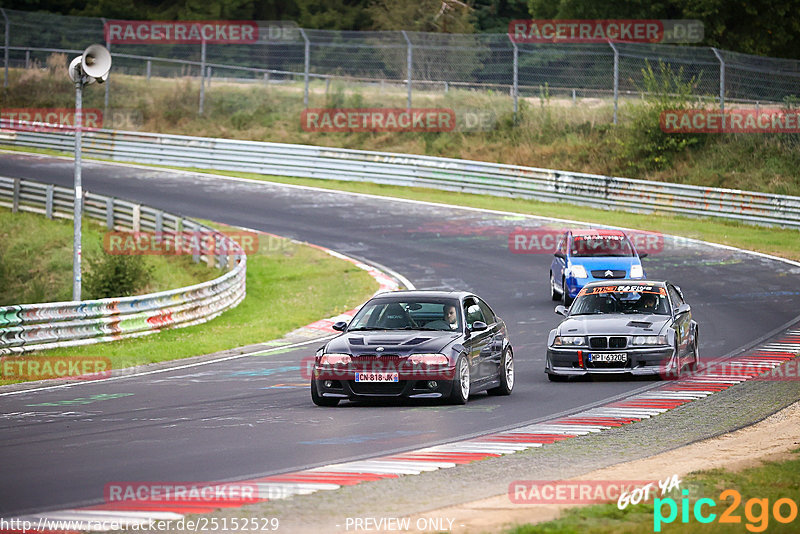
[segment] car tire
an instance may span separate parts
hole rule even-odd
[[[693,362],[689,365],[689,370],[693,373],[700,371],[701,367],[699,353],[699,341],[696,332],[693,342]]]
[[[554,301],[558,301],[562,298],[560,294],[556,291],[555,285],[555,280],[551,271],[550,274],[550,287],[551,299]]]
[[[327,407],[333,407],[338,405],[340,399],[336,398],[332,398],[324,397],[319,395],[317,385],[315,380],[311,380],[311,395],[313,403],[318,406]]]
[[[554,382],[564,382],[568,381],[568,377],[567,376],[552,374],[547,374],[549,381]]]
[[[563,305],[567,307],[571,306],[572,300],[569,295],[565,280],[566,279],[562,279],[562,291],[561,300]]]
[[[506,396],[511,394],[514,384],[514,370],[513,351],[509,348],[504,351],[501,360],[499,372],[500,382],[500,386],[487,390],[488,395]]]
[[[469,397],[470,381],[470,376],[469,363],[466,357],[462,355],[457,359],[454,371],[452,390],[448,401],[452,404],[463,405],[467,403]]]

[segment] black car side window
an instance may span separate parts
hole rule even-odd
[[[478,304],[480,308],[484,318],[484,322],[488,325],[490,325],[496,322],[495,315],[489,307],[484,301],[479,298],[478,300]]]
[[[466,320],[467,325],[470,326],[476,321],[481,321],[485,322],[483,315],[479,306],[475,299],[469,298],[464,301],[464,313]]]

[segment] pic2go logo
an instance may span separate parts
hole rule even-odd
[[[654,513],[653,522],[654,532],[661,532],[663,524],[670,524],[676,521],[680,512],[681,523],[686,524],[690,523],[690,511],[697,522],[705,524],[713,522],[717,519],[717,514],[710,511],[718,505],[713,499],[703,498],[696,500],[692,507],[688,497],[689,491],[684,488],[680,505],[672,498],[655,498],[654,503]],[[744,512],[747,522],[744,527],[751,532],[763,532],[768,528],[770,513],[778,523],[787,524],[792,522],[798,517],[798,504],[788,498],[782,498],[775,501],[770,509],[770,501],[766,498],[751,498],[745,502]],[[719,496],[720,501],[733,500],[719,517],[718,522],[725,524],[742,524],[742,517],[735,512],[743,500],[738,490],[728,489],[721,492]]]

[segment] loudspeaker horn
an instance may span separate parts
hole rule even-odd
[[[97,44],[92,44],[84,52],[81,58],[81,66],[85,74],[89,77],[99,79],[103,82],[111,67],[111,54],[104,46]]]

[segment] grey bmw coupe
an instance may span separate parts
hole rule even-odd
[[[555,311],[566,318],[549,333],[545,371],[551,381],[562,381],[572,376],[596,374],[623,373],[634,375],[660,375],[664,378],[679,378],[687,368],[692,369],[699,365],[698,325],[692,318],[691,308],[685,301],[680,288],[666,281],[616,280],[612,282],[596,282],[588,284],[581,290],[570,308],[558,306]]]

